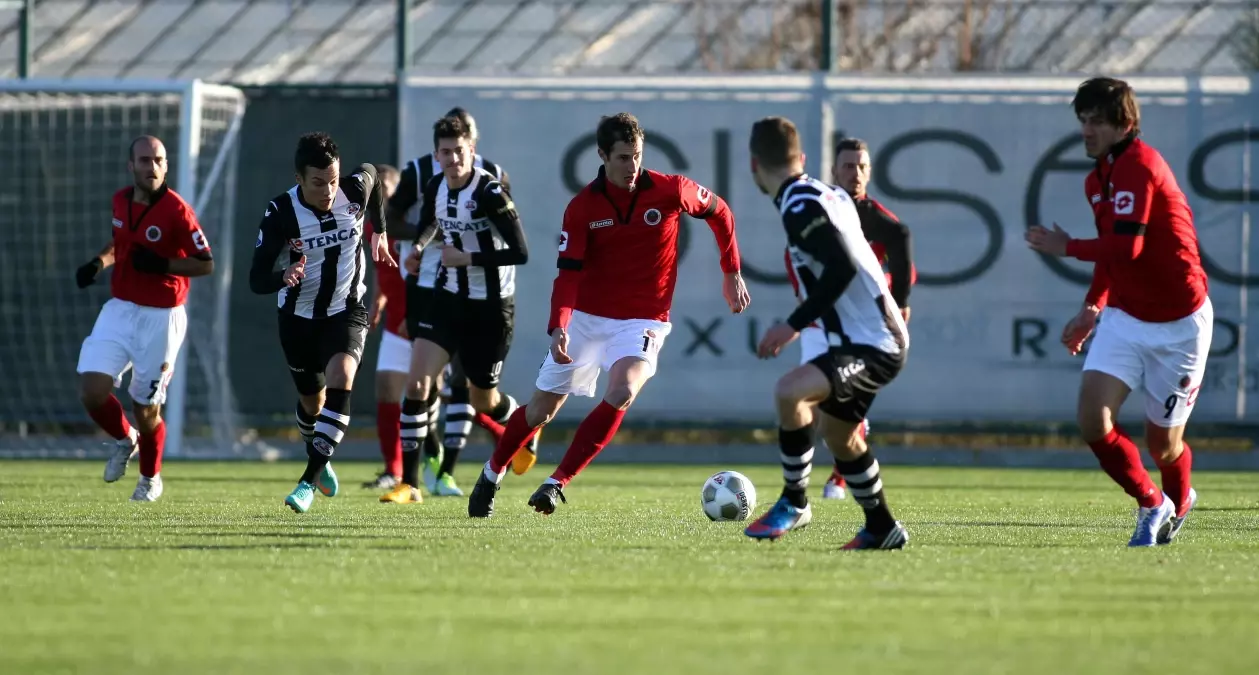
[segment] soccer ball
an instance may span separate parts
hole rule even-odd
[[[701,495],[701,502],[704,513],[713,521],[744,521],[751,515],[756,505],[756,495],[755,488],[751,481],[741,473],[733,471],[721,471],[709,477],[704,484]]]

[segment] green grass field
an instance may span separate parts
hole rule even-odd
[[[884,480],[892,506],[911,531],[910,548],[897,552],[840,553],[861,519],[854,503],[814,501],[814,525],[775,544],[743,538],[740,523],[708,523],[699,509],[699,487],[715,467],[594,466],[567,491],[571,502],[550,518],[529,512],[524,502],[550,467],[540,467],[523,479],[509,475],[492,520],[472,522],[463,499],[432,499],[420,506],[384,505],[357,484],[374,473],[370,464],[338,464],[344,493],[297,516],[281,504],[300,471],[296,464],[166,464],[164,497],[156,504],[128,503],[137,466],[117,485],[101,483],[99,462],[7,462],[0,463],[0,670],[4,673],[610,673],[1099,673],[1259,673],[1259,475],[1198,473],[1199,505],[1174,546],[1128,551],[1132,504],[1099,472],[884,468]],[[776,466],[740,467],[760,488],[759,514],[777,495],[780,479]],[[475,467],[460,467],[468,489]]]

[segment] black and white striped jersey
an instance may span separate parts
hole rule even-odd
[[[892,355],[902,354],[908,347],[908,332],[890,292],[882,266],[865,238],[858,213],[849,195],[805,174],[787,180],[780,188],[774,200],[780,211],[786,232],[795,288],[800,304],[787,321],[797,332],[819,321],[831,346],[866,345]]]
[[[487,170],[474,168],[470,177],[462,187],[452,188],[443,174],[438,174],[425,185],[416,245],[423,246],[440,234],[445,245],[471,254],[470,265],[456,267],[438,266],[435,287],[465,298],[476,300],[500,300],[513,298],[515,291],[515,265],[526,264],[528,254],[525,236],[508,189]]]
[[[417,227],[423,198],[423,189],[435,176],[441,174],[440,162],[431,153],[413,159],[407,162],[402,172],[398,188],[388,202],[390,212],[400,216],[402,222]],[[433,288],[436,284],[440,254],[434,249],[421,252],[419,270],[413,281],[418,285],[425,288]],[[510,184],[507,172],[500,166],[476,154],[474,158],[474,167],[485,170],[494,175],[510,192]],[[404,260],[410,250],[404,246],[400,253]],[[390,219],[397,230],[398,220]]]
[[[304,318],[325,318],[362,305],[366,292],[365,274],[367,265],[365,251],[371,242],[364,242],[365,221],[370,218],[379,233],[386,232],[383,212],[383,192],[372,164],[362,164],[351,174],[341,178],[331,210],[324,212],[306,204],[297,185],[269,202],[260,227],[250,274],[250,289],[259,294],[278,293],[278,304],[280,311]],[[305,277],[290,288],[283,282],[283,270],[275,270],[276,262],[286,249],[288,253],[284,267],[297,263],[305,256]]]

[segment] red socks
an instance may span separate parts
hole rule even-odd
[[[105,403],[93,410],[89,411],[89,415],[99,427],[116,440],[122,440],[130,434],[131,428],[119,400],[112,393]]]
[[[1161,492],[1154,484],[1142,464],[1139,450],[1132,440],[1117,425],[1102,439],[1089,444],[1104,471],[1144,508],[1156,507],[1161,501]],[[1187,468],[1185,472],[1186,478],[1188,474]],[[1186,483],[1186,496],[1188,487]]]
[[[597,407],[586,417],[578,428],[572,443],[555,472],[551,477],[562,485],[567,485],[569,481],[583,470],[614,437],[625,415],[625,411],[614,407],[605,401],[601,401]]]
[[[163,419],[151,434],[141,433],[139,439],[139,447],[141,467],[141,474],[146,477],[152,478],[160,472],[162,455],[166,436],[166,426]]]
[[[491,434],[494,440],[496,447],[505,432],[505,427],[497,422],[492,417],[485,413],[477,413],[475,416],[475,423]]]
[[[511,415],[498,441],[488,465],[493,472],[501,475],[520,449],[529,441],[536,432],[535,428],[530,427],[526,420],[526,405],[522,405]]]
[[[1164,493],[1170,498],[1177,509],[1177,517],[1183,517],[1188,506],[1191,480],[1192,453],[1189,444],[1183,443],[1183,453],[1174,461],[1165,465],[1160,465],[1162,484]]]
[[[376,419],[378,436],[385,468],[388,473],[396,478],[402,477],[402,454],[400,430],[401,407],[400,403],[378,403]]]

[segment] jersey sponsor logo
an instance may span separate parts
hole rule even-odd
[[[483,218],[467,222],[458,220],[443,218],[438,218],[437,220],[445,232],[453,232],[457,233],[472,232],[477,232],[485,230],[489,228],[489,222],[487,218]]]
[[[114,228],[122,228],[124,224],[122,220],[115,218],[111,220]]]
[[[611,219],[603,219],[605,220],[600,220],[589,223],[589,228],[593,230],[593,229],[597,229],[612,226],[615,222]]]
[[[566,251],[568,247],[568,234],[562,230],[559,236],[559,245],[558,250],[562,252]]]
[[[355,217],[360,212],[361,208],[359,204],[351,202],[348,205],[346,209],[347,214],[351,217]]]
[[[643,217],[646,224],[650,226],[658,225],[661,221],[662,215],[658,209],[652,208],[646,211]]]
[[[297,251],[312,249],[317,249],[341,245],[344,242],[353,240],[357,235],[357,228],[348,228],[342,230],[334,231],[300,239],[289,240],[291,247]]]
[[[151,242],[156,242],[160,240],[162,235],[161,229],[155,225],[150,225],[145,232],[146,239]]]
[[[697,186],[696,197],[700,204],[707,205],[711,198],[711,194],[709,190],[702,186]]]
[[[1114,211],[1116,215],[1129,215],[1134,212],[1135,204],[1135,197],[1133,193],[1129,191],[1120,191],[1115,194],[1114,201]]]

